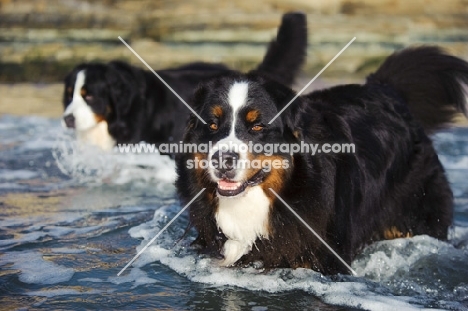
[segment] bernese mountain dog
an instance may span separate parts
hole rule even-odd
[[[76,130],[78,140],[93,144],[105,149],[112,149],[115,144],[144,142],[158,144],[163,142],[178,141],[183,137],[184,127],[190,111],[152,72],[132,66],[120,61],[113,61],[107,64],[95,63],[81,64],[74,68],[65,79],[63,102],[64,108],[63,125]],[[307,44],[306,16],[301,13],[288,13],[283,16],[276,39],[271,42],[263,60],[256,70],[286,85],[292,84],[305,59]],[[231,71],[228,67],[221,64],[193,63],[181,67],[157,71],[158,75],[166,82],[187,102],[200,82],[206,81]]]
[[[220,259],[222,266],[237,266],[310,268],[325,274],[346,273],[350,272],[284,204],[289,205],[348,265],[366,245],[378,240],[426,235],[445,240],[452,222],[453,196],[443,169],[428,134],[448,124],[458,112],[468,113],[462,83],[468,83],[468,62],[446,54],[438,48],[422,46],[403,50],[392,55],[361,85],[341,85],[300,96],[278,117],[269,123],[296,94],[288,87],[260,74],[239,74],[227,75],[202,84],[196,92],[193,107],[208,124],[203,124],[192,115],[189,119],[184,137],[184,143],[198,144],[213,143],[210,152],[192,152],[178,155],[176,159],[178,176],[176,184],[182,202],[187,203],[205,187],[204,192],[191,204],[189,210],[190,225],[199,233],[194,242],[201,252]],[[314,144],[325,147],[313,155],[308,151],[291,153],[289,149],[279,149],[265,153],[266,148],[249,148],[268,144],[282,146]],[[325,144],[354,144],[354,153],[331,153]]]

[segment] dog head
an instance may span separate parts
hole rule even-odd
[[[65,86],[63,100],[64,108],[63,121],[65,126],[69,128],[73,128],[79,131],[85,131],[90,129],[100,122],[105,120],[108,116],[110,111],[110,105],[107,100],[108,91],[105,85],[105,75],[107,70],[106,65],[100,64],[83,64],[76,67],[65,79]]]
[[[217,197],[233,197],[240,196],[251,187],[259,185],[263,188],[264,192],[270,194],[269,188],[279,191],[286,180],[293,165],[293,157],[287,152],[282,152],[279,145],[294,142],[294,122],[291,110],[283,113],[270,124],[269,123],[278,113],[284,105],[294,97],[294,92],[288,88],[276,82],[254,75],[234,75],[203,84],[197,91],[194,98],[194,105],[195,109],[207,124],[203,124],[195,115],[190,118],[185,138],[186,143],[202,143],[211,142],[213,148],[207,153],[195,153],[193,157],[195,168],[203,178],[216,188]]]
[[[140,88],[144,81],[135,76],[133,67],[120,62],[112,62],[108,64],[91,63],[78,65],[65,79],[65,85],[63,99],[64,111],[62,124],[66,127],[75,129],[79,138],[83,138],[87,141],[107,149],[104,145],[112,141],[112,147],[115,142],[124,142],[129,140],[131,136],[131,125],[128,117],[141,95]]]

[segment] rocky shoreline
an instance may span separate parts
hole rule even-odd
[[[401,0],[321,0],[317,1],[299,0],[288,1],[270,0],[225,2],[206,0],[183,1],[115,0],[86,1],[80,0],[52,1],[38,0],[0,0],[0,82],[14,83],[23,82],[59,82],[72,67],[83,61],[108,61],[112,59],[121,59],[141,67],[140,63],[116,37],[121,36],[155,69],[171,67],[193,61],[222,62],[236,69],[245,70],[253,68],[260,60],[266,48],[266,44],[273,38],[283,12],[294,10],[307,12],[309,25],[309,41],[308,60],[303,72],[309,75],[317,73],[353,36],[358,38],[343,55],[323,75],[330,77],[348,75],[354,78],[361,78],[378,66],[382,60],[396,49],[411,45],[430,44],[440,45],[456,56],[468,58],[468,9],[464,0],[448,0],[444,1],[426,0],[407,1]]]

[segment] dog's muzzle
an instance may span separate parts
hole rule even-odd
[[[231,179],[235,178],[236,172],[237,167],[239,163],[239,156],[237,153],[228,151],[226,152],[216,151],[211,158],[211,164],[215,170],[216,177],[223,179]]]
[[[215,176],[219,178],[218,183],[217,191],[219,195],[228,197],[235,196],[241,193],[249,186],[254,186],[259,184],[263,181],[267,174],[263,169],[259,170],[256,174],[246,181],[238,181],[234,180],[238,169],[240,165],[238,153],[227,151],[229,152],[216,151],[211,158],[211,164],[215,170],[214,169]]]

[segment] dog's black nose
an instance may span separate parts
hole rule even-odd
[[[75,128],[75,119],[73,115],[74,114],[69,114],[65,116],[64,115],[64,119],[63,117],[65,123],[68,128]]]
[[[221,172],[226,172],[231,171],[236,167],[239,156],[237,153],[229,151],[229,152],[218,151],[213,154],[213,155],[211,159],[212,163],[215,168]]]

